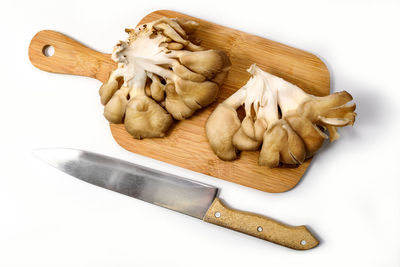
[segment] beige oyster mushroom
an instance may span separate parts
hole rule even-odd
[[[188,35],[193,33],[199,25],[197,22],[183,19],[162,18],[155,21],[141,25],[135,28],[126,30],[129,35],[127,41],[120,41],[115,47],[112,54],[112,59],[118,63],[118,67],[111,73],[107,82],[102,85],[99,92],[104,109],[104,115],[111,123],[124,123],[127,131],[135,138],[139,139],[144,138],[163,137],[174,120],[182,120],[188,118],[197,110],[209,105],[217,98],[218,92],[231,66],[228,56],[222,51],[204,48],[191,42]]]
[[[218,157],[224,160],[235,160],[238,156],[237,151],[257,150],[261,148],[258,164],[272,168],[279,166],[280,162],[285,164],[294,165],[301,164],[305,159],[314,155],[328,137],[324,130],[328,131],[331,143],[339,137],[336,127],[342,127],[353,124],[356,116],[354,103],[348,104],[352,99],[352,95],[344,91],[321,97],[308,94],[298,87],[278,77],[263,71],[254,64],[247,70],[252,76],[246,84],[223,102],[217,106],[206,122],[206,134],[212,149]],[[238,117],[236,110],[243,104],[246,116],[241,122]]]

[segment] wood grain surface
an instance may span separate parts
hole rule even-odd
[[[240,232],[268,241],[294,249],[301,250],[311,249],[319,244],[319,242],[305,226],[289,226],[276,221],[267,217],[252,213],[232,209],[225,206],[220,199],[216,198],[207,212],[203,220],[210,223],[214,224]]]
[[[110,124],[112,135],[121,146],[130,151],[178,166],[253,188],[269,192],[284,192],[294,187],[299,181],[310,164],[311,158],[297,168],[278,168],[270,169],[257,165],[259,152],[242,152],[238,160],[231,162],[222,161],[213,153],[206,139],[204,127],[206,120],[217,104],[222,101],[246,83],[250,76],[245,70],[254,62],[264,70],[281,77],[297,85],[309,93],[320,96],[329,94],[330,88],[329,72],[323,62],[315,56],[307,52],[269,40],[179,13],[166,10],[160,10],[152,13],[143,18],[138,24],[146,23],[161,17],[184,17],[198,21],[200,26],[195,35],[202,40],[202,47],[220,49],[227,52],[232,62],[232,66],[226,81],[222,87],[217,101],[212,105],[198,112],[189,119],[174,123],[165,138],[148,139],[140,140],[134,139],[125,129],[123,124]],[[32,40],[29,49],[29,57],[33,65],[42,70],[57,73],[81,75],[95,78],[103,82],[107,80],[110,72],[117,65],[111,59],[109,54],[103,54],[88,48],[66,36],[57,32],[45,30],[36,34]],[[43,49],[47,45],[52,45],[55,49],[54,55],[50,57],[44,56]],[[128,29],[134,25],[127,25]]]

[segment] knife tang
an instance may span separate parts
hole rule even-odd
[[[248,212],[240,211],[226,207],[219,198],[216,197],[203,219],[204,221],[240,232],[268,241],[294,249],[301,250],[311,249],[320,243],[305,226],[297,226],[295,227],[286,225],[264,216]]]

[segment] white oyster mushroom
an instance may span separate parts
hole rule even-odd
[[[128,41],[121,41],[116,45],[112,54],[112,59],[118,63],[117,69],[112,72],[108,80],[100,89],[101,101],[105,108],[104,115],[112,123],[124,123],[128,132],[135,138],[163,137],[173,121],[172,117],[178,120],[188,118],[197,110],[210,104],[217,98],[219,88],[231,66],[230,60],[224,52],[216,50],[206,50],[202,47],[189,41],[188,34],[193,32],[200,25],[193,21],[181,19],[162,18],[155,21],[141,25],[133,29],[127,29],[129,36]],[[160,106],[161,102],[166,109]]]
[[[346,104],[353,99],[350,94],[344,91],[321,97],[308,94],[298,87],[278,77],[263,71],[254,64],[247,70],[252,76],[245,85],[219,105],[209,117],[206,124],[206,135],[213,151],[223,160],[236,160],[238,150],[258,150],[262,143],[258,164],[270,167],[277,167],[281,163],[293,165],[301,164],[305,159],[314,155],[328,136],[323,130],[328,130],[330,140],[333,141],[339,137],[336,128],[354,124],[356,104]],[[236,110],[243,105],[247,116],[240,122]]]

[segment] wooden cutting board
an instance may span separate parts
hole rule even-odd
[[[232,67],[225,83],[221,89],[216,103],[198,112],[192,117],[184,121],[176,122],[165,138],[137,140],[131,137],[125,129],[123,124],[110,124],[112,135],[120,145],[129,151],[208,175],[246,186],[269,192],[282,192],[293,188],[299,181],[310,164],[311,158],[297,168],[278,168],[270,169],[257,165],[259,152],[242,152],[239,160],[231,162],[222,161],[213,153],[206,139],[204,126],[207,119],[218,103],[222,101],[246,83],[250,76],[245,70],[254,62],[264,70],[281,77],[297,85],[309,93],[320,96],[330,94],[330,84],[329,71],[323,62],[313,54],[269,40],[179,13],[166,10],[160,10],[149,14],[141,20],[138,24],[149,22],[162,17],[184,17],[198,21],[201,25],[195,34],[202,40],[202,47],[221,49],[227,52],[232,62]],[[29,57],[33,65],[40,69],[48,72],[79,75],[91,77],[103,82],[107,81],[110,71],[117,66],[111,59],[109,54],[103,54],[88,48],[64,35],[53,31],[45,30],[36,34],[32,40],[29,49]],[[44,55],[44,48],[50,45],[54,47],[54,54],[49,57]],[[128,29],[134,25],[126,25]]]

